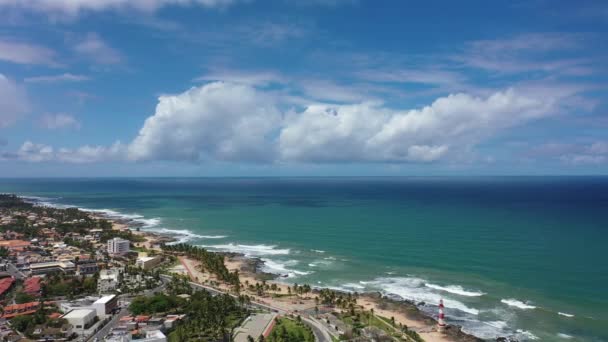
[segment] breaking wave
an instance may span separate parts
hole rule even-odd
[[[535,309],[538,307],[529,304],[525,302],[520,301],[516,299],[501,299],[501,302],[507,305],[518,308],[524,310]]]
[[[262,244],[258,245],[246,245],[242,244],[228,243],[230,244],[208,245],[203,245],[202,247],[215,249],[216,250],[228,252],[241,253],[246,256],[255,256],[278,255],[286,255],[290,254],[290,249],[278,249],[276,245],[266,245]]]
[[[477,297],[482,296],[486,293],[479,291],[469,291],[458,285],[454,285],[442,286],[430,283],[426,283],[425,286],[433,289],[451,293],[463,296],[472,297]]]
[[[278,274],[284,277],[293,278],[302,275],[307,275],[313,273],[310,272],[298,270],[290,268],[298,264],[298,260],[279,261],[266,258],[261,259],[264,263],[262,270],[269,273]]]

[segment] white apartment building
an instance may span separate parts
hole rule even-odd
[[[107,250],[109,254],[114,255],[123,255],[129,252],[130,250],[130,241],[119,238],[114,238],[112,239],[107,241]]]

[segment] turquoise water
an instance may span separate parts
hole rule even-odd
[[[516,336],[521,339],[608,341],[608,296],[604,288],[608,282],[608,263],[604,254],[608,237],[608,178],[515,177],[489,178],[405,178],[177,179],[75,179],[0,180],[0,191],[43,197],[43,201],[57,205],[72,205],[130,217],[140,221],[146,229],[172,234],[178,239],[212,249],[237,251],[264,259],[268,270],[285,275],[284,281],[332,287],[353,291],[372,290],[422,303],[422,309],[434,314],[439,298],[446,300],[448,320],[481,337]]]

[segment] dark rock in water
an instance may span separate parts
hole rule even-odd
[[[511,337],[499,337],[495,340],[498,342],[518,342],[520,341],[516,339]]]

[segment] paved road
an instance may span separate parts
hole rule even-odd
[[[112,329],[116,326],[120,319],[128,314],[128,309],[124,308],[122,308],[117,314],[113,316],[111,320],[101,329],[96,333],[90,337],[87,341],[95,341],[95,337],[96,338],[100,341],[102,341],[104,337],[108,335],[111,329]]]
[[[19,280],[25,278],[25,276],[22,272],[18,270],[14,264],[10,263],[8,263],[7,270],[8,273],[12,276]]]
[[[323,342],[332,342],[332,338],[330,334],[324,326],[311,317],[310,318],[302,317],[302,321],[304,322],[312,328],[313,333],[315,336],[316,341]]]

